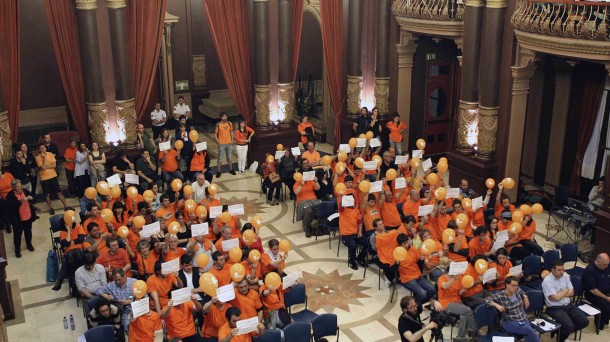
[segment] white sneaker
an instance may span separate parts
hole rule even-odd
[[[390,288],[388,287],[390,286],[392,282],[384,275],[384,283],[386,288]]]

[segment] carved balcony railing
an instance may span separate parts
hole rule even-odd
[[[426,20],[445,21],[463,21],[464,7],[462,1],[452,0],[395,0],[392,6],[393,13],[398,17]]]
[[[510,20],[516,30],[537,34],[596,41],[610,41],[609,31],[610,21],[609,15],[610,2],[562,0],[518,0],[517,8]]]

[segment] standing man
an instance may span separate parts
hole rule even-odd
[[[151,117],[153,134],[153,138],[156,140],[159,136],[163,128],[167,121],[167,115],[165,111],[161,107],[161,103],[155,103],[155,109],[151,113]],[[138,129],[139,131],[139,126]]]
[[[215,133],[215,137],[218,144],[218,152],[217,169],[216,178],[219,178],[221,175],[223,152],[226,156],[227,164],[230,174],[236,175],[232,168],[232,156],[233,130],[232,123],[227,121],[227,114],[223,112],[221,115],[221,120],[216,126]]]
[[[38,145],[39,153],[36,157],[36,162],[39,169],[39,176],[44,195],[48,206],[50,210],[50,215],[56,215],[51,203],[51,194],[57,194],[64,207],[65,212],[67,209],[67,204],[60,187],[58,179],[58,175],[55,169],[57,164],[55,154],[47,151],[47,144],[43,142]],[[50,136],[45,134],[45,141],[47,136],[50,144]]]
[[[157,148],[153,138],[150,135],[144,128],[144,124],[137,124],[137,148],[141,150],[143,149],[148,151],[150,155],[155,155],[157,151]]]
[[[572,303],[570,298],[574,296],[574,289],[571,283],[569,276],[564,273],[564,263],[559,260],[553,263],[550,275],[544,278],[542,285],[544,295],[547,308],[546,313],[561,324],[559,338],[560,342],[564,341],[575,331],[581,330],[588,326],[589,322],[585,313]]]
[[[74,174],[75,174],[75,166],[76,154],[78,150],[77,144],[75,139],[71,137],[69,146],[65,151],[63,156],[65,160],[65,170],[68,187],[68,197],[77,197],[77,186]]]
[[[585,269],[582,280],[584,285],[585,294],[585,298],[601,311],[601,324],[598,328],[601,330],[609,323],[610,315],[610,271],[608,268],[610,261],[608,254],[604,253],[600,253],[596,258],[594,263],[590,263]]]

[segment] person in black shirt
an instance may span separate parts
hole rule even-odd
[[[369,116],[367,107],[362,107],[360,113],[360,114],[357,119],[354,123],[353,126],[354,136],[357,137],[361,134],[365,134],[366,132],[370,130],[371,117]]]
[[[333,184],[330,180],[327,173],[323,170],[316,170],[316,176],[318,180],[319,186],[320,184],[320,189],[315,191],[317,198],[323,201],[329,201],[334,199],[334,191]]]
[[[130,174],[135,174],[135,169],[134,164],[128,159],[124,150],[119,150],[119,151],[113,163],[112,170],[114,174],[118,174],[121,180],[125,181],[125,174],[129,173]],[[124,184],[127,186],[127,183]]]
[[[279,161],[279,175],[283,183],[289,188],[290,194],[290,199],[292,200],[296,198],[293,188],[295,182],[293,176],[295,172],[298,167],[298,161],[296,157],[291,152],[290,148],[285,148],[285,154]]]
[[[14,178],[21,180],[22,188],[30,191],[32,190],[31,183],[30,173],[32,168],[31,163],[28,159],[23,153],[21,149],[16,149],[14,153],[14,158],[11,159],[9,169]]]
[[[422,310],[421,305],[419,305],[414,297],[410,296],[406,296],[401,299],[400,305],[403,313],[399,318],[398,327],[402,342],[424,342],[423,336],[426,331],[434,329],[438,326],[433,321],[425,325],[421,322],[419,316]]]
[[[608,268],[610,261],[610,257],[605,253],[600,253],[596,258],[594,262],[589,264],[585,269],[582,280],[584,285],[585,297],[588,301],[601,311],[601,324],[598,329],[603,330],[604,326],[609,324],[610,316],[610,271]]]

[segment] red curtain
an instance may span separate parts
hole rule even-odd
[[[130,57],[132,72],[131,77],[134,89],[135,103],[138,123],[142,119],[147,112],[147,107],[149,99],[154,83],[161,46],[167,0],[129,0],[128,5],[129,14],[128,17],[128,26]]]
[[[214,42],[225,80],[235,104],[249,126],[254,124],[254,110],[249,45],[248,16],[249,0],[205,0],[205,6]]]
[[[320,2],[321,21],[324,58],[332,107],[335,113],[335,136],[334,147],[337,148],[341,142],[341,120],[345,99],[345,94],[343,90],[343,14],[342,1],[330,1],[326,0]]]
[[[597,114],[601,101],[605,84],[606,73],[603,68],[583,68],[581,76],[584,82],[583,94],[580,109],[580,120],[578,130],[576,157],[572,172],[570,188],[576,195],[580,195],[580,187],[582,164],[585,153],[595,125]]]
[[[11,131],[11,138],[13,142],[17,140],[19,124],[20,88],[20,58],[18,0],[0,0],[0,48],[0,72],[2,75],[2,82],[0,90],[0,96],[3,96],[6,109],[8,113],[9,126]]]
[[[304,0],[294,0],[293,5],[293,24],[292,31],[294,48],[293,49],[293,79],[296,80],[298,65],[300,49],[300,45],[302,29],[303,13],[304,4]]]
[[[81,58],[79,50],[78,28],[74,4],[74,0],[45,0],[46,11],[49,23],[54,50],[61,78],[70,111],[81,141],[89,142],[88,117],[86,107],[86,102],[84,82],[82,71]]]

